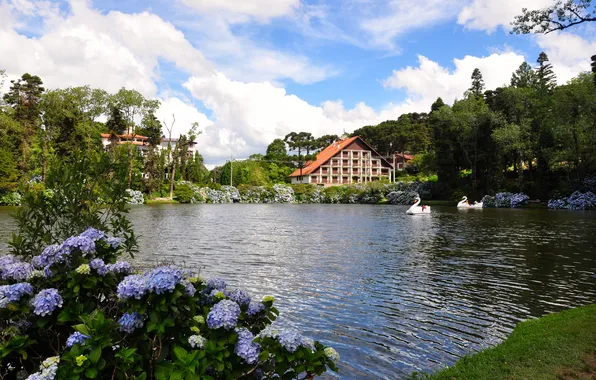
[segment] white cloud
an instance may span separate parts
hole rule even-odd
[[[419,56],[419,67],[409,67],[399,70],[395,70],[392,75],[383,82],[385,87],[397,89],[406,89],[408,96],[406,103],[412,106],[425,104],[428,108],[436,98],[441,97],[445,103],[451,103],[457,98],[462,98],[464,93],[471,85],[471,74],[475,68],[480,68],[487,89],[492,89],[509,83],[512,74],[524,60],[523,56],[513,52],[498,54],[493,54],[487,57],[466,56],[462,59],[454,59],[455,70],[450,70],[423,56]]]
[[[175,117],[175,121],[173,124],[172,133],[172,137],[178,137],[182,134],[186,134],[194,122],[199,122],[199,131],[203,131],[213,124],[206,115],[200,112],[193,106],[175,97],[169,97],[171,98],[159,99],[161,102],[160,108],[156,112],[156,116],[163,124],[165,123],[168,127],[172,126],[173,118],[173,114]],[[168,136],[168,130],[164,127],[162,130],[163,135]],[[202,147],[201,140],[199,137],[199,151]]]
[[[511,28],[510,24],[514,19],[515,16],[522,13],[522,8],[535,9],[540,9],[554,4],[552,0],[473,0],[472,3],[464,7],[459,14],[457,21],[470,29],[493,31],[498,27],[503,26],[507,31]]]
[[[231,14],[236,14],[250,16],[262,21],[268,20],[272,18],[284,16],[291,14],[300,6],[300,0],[210,0],[181,0],[183,4],[203,12],[227,12]]]
[[[0,28],[0,67],[6,68],[8,76],[15,77],[27,72],[39,75],[47,87],[53,88],[88,84],[109,91],[115,91],[122,87],[134,88],[148,97],[156,94],[156,72],[160,59],[168,60],[184,71],[199,75],[210,71],[212,67],[199,51],[194,48],[174,26],[155,15],[145,12],[138,14],[125,14],[118,12],[109,12],[106,16],[90,8],[85,0],[71,0],[71,14],[64,16],[52,11],[44,2],[34,4],[24,0],[12,3],[10,17],[17,18],[36,16],[42,17],[45,23],[45,32],[38,38],[28,37],[12,28]]]
[[[581,72],[590,70],[590,57],[596,50],[596,40],[589,41],[578,35],[565,32],[557,32],[546,35],[540,35],[536,37],[537,43],[545,52],[548,56],[551,63],[559,84],[563,84]]]
[[[438,22],[444,21],[455,17],[460,6],[463,0],[420,0],[416,1],[404,0],[390,0],[386,6],[379,9],[373,7],[375,16],[367,17],[363,17],[361,21],[361,27],[372,36],[373,42],[376,45],[391,49],[395,48],[393,40],[397,37],[418,28],[425,28],[433,25]],[[361,6],[368,6],[366,3]],[[369,11],[374,12],[370,8]]]
[[[196,99],[201,100],[205,106],[213,112],[213,124],[206,127],[200,138],[204,143],[203,154],[214,162],[220,162],[232,154],[238,157],[247,157],[254,152],[264,152],[267,145],[273,140],[293,131],[305,131],[317,136],[325,134],[342,134],[344,129],[349,132],[366,124],[377,123],[382,120],[370,107],[360,103],[352,110],[347,111],[340,102],[327,102],[322,106],[314,106],[276,86],[268,82],[259,82],[247,83],[231,80],[221,73],[208,77],[191,77],[184,85]]]

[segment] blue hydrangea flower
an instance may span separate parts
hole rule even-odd
[[[193,284],[192,284],[186,280],[185,280],[181,282],[183,283],[182,284],[185,288],[185,294],[191,297],[195,296],[196,290]]]
[[[263,303],[256,301],[250,301],[248,308],[247,313],[250,316],[254,316],[265,310],[265,306]]]
[[[276,339],[279,335],[279,330],[276,328],[270,325],[268,325],[259,333],[259,337],[262,338],[271,338]]]
[[[107,239],[107,243],[112,247],[110,248],[116,249],[120,246],[123,240],[122,238],[116,237],[110,237]]]
[[[188,338],[188,342],[191,347],[194,348],[202,349],[203,348],[206,341],[206,339],[200,335],[192,335]]]
[[[315,344],[313,339],[307,337],[303,337],[302,339],[301,346],[305,347],[309,349],[314,352],[316,349]]]
[[[144,276],[140,275],[129,275],[122,280],[119,284],[117,288],[117,295],[119,299],[123,299],[134,298],[139,299],[148,291],[147,284],[147,280]]]
[[[44,274],[46,278],[51,278],[53,276],[53,272],[51,271],[50,266],[46,266],[44,269]]]
[[[56,259],[56,255],[60,249],[60,245],[50,245],[45,248],[40,255],[32,258],[31,263],[38,269],[42,269],[53,264]]]
[[[132,270],[131,266],[128,262],[122,261],[118,261],[114,264],[108,264],[106,267],[107,271],[117,274],[128,274],[132,272]]]
[[[83,334],[79,332],[73,332],[67,340],[66,345],[67,347],[71,347],[76,344],[83,344],[86,340],[90,338],[90,336]]]
[[[251,301],[251,298],[246,290],[238,289],[231,292],[229,298],[239,304],[241,306],[248,306]]]
[[[0,256],[0,268],[3,268],[10,264],[12,264],[19,261],[14,255],[9,255],[11,254],[7,255]]]
[[[99,274],[97,275],[104,276],[108,271],[108,269],[102,259],[97,258],[90,261],[89,266]]]
[[[254,342],[253,341],[255,337],[250,331],[245,328],[237,328],[236,331],[238,335],[238,340],[235,347],[235,353],[244,360],[247,364],[255,364],[258,360],[258,356],[260,352],[260,345]]]
[[[58,364],[60,360],[59,356],[54,356],[56,357],[51,357],[47,359],[41,364],[39,372],[30,375],[26,380],[53,380],[57,373],[58,368]]]
[[[302,345],[303,336],[297,330],[293,329],[285,329],[280,331],[278,339],[280,343],[288,352],[293,353],[297,350],[298,347]]]
[[[0,286],[0,308],[6,308],[10,302],[17,302],[25,295],[31,295],[33,292],[33,288],[31,284],[27,283],[16,283],[18,284]]]
[[[95,253],[95,242],[92,238],[82,235],[70,237],[65,240],[62,245],[61,250],[65,250],[71,252],[75,249],[78,249],[85,254],[90,253]]]
[[[207,324],[210,329],[217,329],[222,327],[227,330],[229,330],[235,327],[238,321],[241,311],[239,305],[235,302],[230,300],[224,299],[213,306],[207,317]]]
[[[35,297],[33,301],[34,313],[37,315],[44,316],[52,313],[56,308],[60,308],[63,304],[63,300],[59,293],[57,289],[51,288],[49,289],[45,289],[39,292]]]
[[[120,318],[118,322],[120,325],[120,330],[128,334],[133,333],[136,328],[140,328],[144,325],[143,321],[143,317],[136,312],[126,313]]]
[[[224,280],[223,279],[214,277],[207,280],[206,286],[209,290],[216,289],[221,291],[225,290],[226,286],[226,284]]]
[[[148,286],[149,290],[154,292],[160,294],[167,292],[171,292],[175,289],[176,285],[182,281],[182,274],[180,270],[167,266],[159,267],[146,274],[147,278]]]
[[[84,237],[88,237],[94,241],[105,239],[106,236],[104,232],[101,231],[91,227],[85,231],[78,236]]]
[[[25,281],[31,274],[34,270],[34,268],[31,264],[27,263],[19,262],[15,262],[0,269],[1,278],[4,280]]]

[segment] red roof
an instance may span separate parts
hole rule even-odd
[[[396,153],[396,156],[401,157],[408,161],[413,160],[415,156],[410,154],[398,153]]]
[[[392,167],[392,165],[374,150],[374,149],[358,136],[356,136],[337,142],[333,143],[318,153],[315,161],[310,161],[306,162],[302,170],[298,169],[289,176],[292,177],[304,175],[307,175],[311,173],[326,162],[348,146],[357,139],[364,143],[366,146],[390,166]]]
[[[126,134],[122,134],[124,135],[117,135],[117,137],[122,138],[134,138],[142,140],[144,140],[148,139],[148,137],[140,135]],[[111,134],[103,133],[101,133],[101,137],[104,138],[110,138],[111,136]]]

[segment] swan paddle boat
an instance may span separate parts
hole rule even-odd
[[[430,206],[422,205],[424,206],[419,206],[421,199],[418,197],[415,198],[415,202],[406,212],[406,214],[410,215],[425,214],[430,214]]]
[[[481,202],[473,202],[475,203],[471,205],[469,204],[467,196],[464,196],[462,200],[458,203],[457,207],[459,208],[472,209],[482,209],[483,207],[483,203]]]

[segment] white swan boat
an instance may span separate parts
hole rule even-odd
[[[430,214],[430,206],[419,206],[421,199],[418,197],[415,198],[415,202],[406,212],[406,214],[410,215],[425,214]]]
[[[458,203],[457,207],[459,208],[472,209],[482,209],[483,207],[483,203],[481,202],[474,202],[474,204],[469,204],[467,196],[464,196],[462,200]]]

